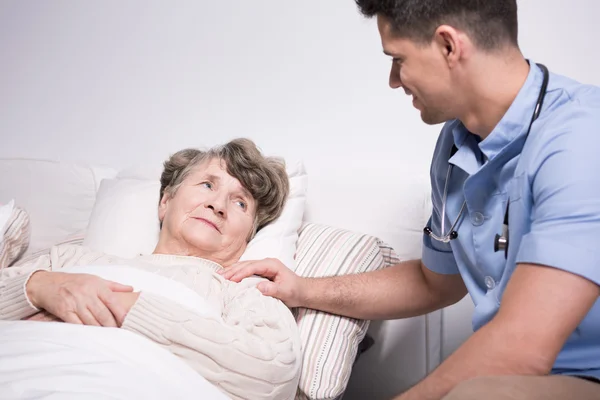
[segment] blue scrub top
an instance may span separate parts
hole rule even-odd
[[[466,206],[457,228],[458,238],[447,244],[440,243],[424,235],[422,261],[427,268],[441,274],[461,274],[475,305],[473,327],[475,331],[493,318],[499,308],[503,293],[517,263],[541,264],[574,273],[600,285],[600,88],[581,84],[568,78],[551,73],[547,92],[539,118],[534,123],[526,142],[525,137],[543,80],[543,72],[531,61],[531,68],[525,83],[505,115],[488,137],[481,141],[456,119],[445,124],[436,145],[431,170],[433,212],[428,224],[436,235],[441,235],[442,198],[449,164],[454,165],[448,185],[445,230],[456,220],[462,203],[466,200]],[[552,373],[592,375],[600,379],[600,299],[567,341],[555,363]],[[503,251],[494,252],[494,236],[501,233],[508,198],[510,198],[509,229],[509,252],[506,260]],[[453,144],[459,150],[450,157]]]

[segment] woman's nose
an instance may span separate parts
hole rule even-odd
[[[392,62],[392,65],[390,70],[389,81],[389,85],[392,89],[396,89],[402,87],[402,81],[400,77],[400,67],[396,62]]]
[[[215,197],[215,198],[208,202],[207,203],[206,207],[222,217],[226,216],[226,211],[225,202],[217,197]]]

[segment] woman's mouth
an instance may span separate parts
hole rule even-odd
[[[220,231],[216,225],[212,222],[206,219],[197,217],[195,217],[193,218],[211,227],[216,230],[216,231],[220,233]]]

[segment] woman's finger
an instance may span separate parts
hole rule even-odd
[[[114,318],[115,322],[115,326],[120,326],[121,321],[123,321],[128,311],[119,300],[119,298],[112,291],[108,290],[103,290],[99,292],[99,298],[106,307],[110,312]]]
[[[64,322],[75,324],[83,325],[83,322],[75,312],[69,312],[65,314],[64,317],[61,317]]]
[[[126,285],[121,284],[117,282],[107,280],[106,282],[108,287],[111,291],[118,292],[131,292],[135,289],[132,286]]]
[[[77,315],[81,321],[84,325],[99,326],[100,326],[100,324],[96,319],[89,309],[88,309],[86,305],[82,305],[77,308]]]
[[[31,321],[48,322],[55,321],[59,321],[59,319],[46,311],[41,311],[37,313],[30,317],[25,319],[26,320]]]
[[[105,303],[101,300],[100,296],[92,303],[88,307],[89,311],[91,312],[95,319],[101,326],[108,327],[118,327],[117,322],[115,317]]]

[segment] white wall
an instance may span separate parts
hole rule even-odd
[[[339,159],[354,160],[360,150],[364,161],[415,154],[407,147],[384,145],[405,127],[411,130],[417,128],[412,144],[426,148],[433,140],[433,133],[423,140],[417,112],[398,105],[410,103],[386,88],[388,63],[381,51],[373,23],[358,16],[352,1],[231,1],[227,2],[177,1],[111,1],[83,2],[54,0],[45,2],[22,1],[1,2],[0,49],[3,60],[0,131],[19,137],[2,149],[2,155],[58,156],[122,166],[125,151],[135,160],[162,159],[167,151],[175,151],[183,146],[214,144],[228,138],[245,135],[255,138],[266,151],[294,150],[317,160],[337,152]],[[405,121],[401,127],[394,123],[399,116]],[[64,150],[65,142],[73,144],[69,152]],[[115,143],[119,143],[122,151],[114,152]],[[365,140],[364,133],[368,131],[372,140]]]
[[[428,163],[439,127],[425,126],[402,92],[387,88],[389,62],[382,52],[374,21],[364,20],[357,12],[353,0],[162,1],[152,0],[65,1],[4,0],[0,2],[0,157],[39,157],[122,167],[136,163],[161,161],[171,152],[187,146],[209,146],[240,136],[252,137],[267,153],[305,159],[312,181],[330,190],[319,199],[328,211],[311,210],[313,219],[376,234],[398,247],[394,234],[403,224],[395,216],[399,204],[389,193],[407,192],[427,184]],[[553,70],[589,83],[600,84],[600,61],[592,44],[600,32],[595,20],[600,13],[600,4],[595,0],[520,0],[520,40],[523,53]],[[440,332],[444,345],[426,366],[415,358],[424,352],[424,342],[414,340],[425,335],[425,319],[417,319],[409,325],[387,324],[383,330],[398,325],[396,355],[381,346],[374,350],[383,361],[380,370],[359,369],[365,380],[354,379],[353,389],[357,397],[382,398],[414,383],[436,364],[436,358],[447,356],[464,338],[470,327],[464,311],[471,306],[465,302],[445,315],[444,322],[457,325],[453,330]],[[352,203],[353,197],[370,193],[370,202]],[[419,238],[419,229],[415,229],[414,240]]]
[[[254,1],[214,1],[182,0],[171,2],[157,0],[55,1],[9,0],[0,2],[0,157],[19,156],[50,158],[122,167],[132,163],[162,161],[169,153],[187,146],[208,146],[239,136],[253,137],[266,152],[306,159],[309,172],[330,171],[338,177],[350,176],[364,169],[389,176],[391,186],[398,174],[412,174],[418,182],[427,174],[429,158],[439,127],[425,126],[403,92],[387,88],[389,60],[382,54],[375,23],[360,16],[352,0]],[[546,63],[552,70],[570,75],[585,82],[600,83],[597,73],[600,62],[591,49],[591,39],[599,32],[593,21],[600,10],[600,4],[591,0],[521,1],[521,42],[525,54]]]

